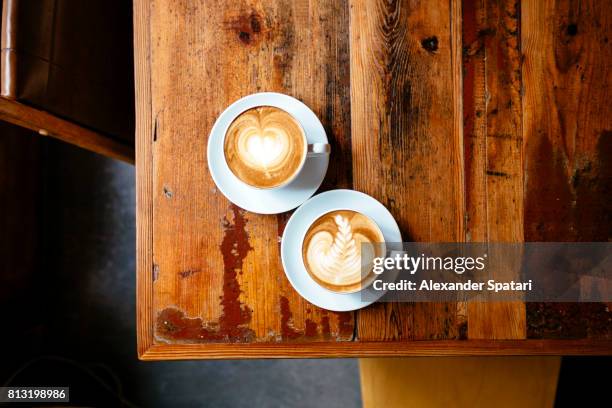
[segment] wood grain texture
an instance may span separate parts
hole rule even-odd
[[[464,68],[463,85],[463,101],[466,196],[466,240],[472,242],[523,242],[522,220],[523,216],[523,144],[521,122],[521,76],[520,33],[520,6],[517,0],[484,1],[480,0],[464,0],[463,5],[463,64]],[[525,338],[525,305],[521,302],[470,302],[468,306],[468,338],[498,339]],[[497,279],[512,279],[508,271],[495,271]]]
[[[134,53],[136,119],[136,203],[137,209],[136,213],[137,277],[136,288],[137,306],[137,352],[140,359],[153,344],[153,277],[152,244],[153,240],[152,219],[153,196],[152,183],[152,142],[154,134],[151,111],[151,71],[150,48],[150,5],[149,0],[134,0],[133,6],[134,24]]]
[[[36,109],[13,100],[0,97],[0,119],[34,131],[43,136],[49,136],[80,147],[103,155],[130,163],[134,163],[134,147],[118,142],[107,136],[68,121],[41,110]]]
[[[453,63],[461,63],[453,57],[451,36],[454,7],[447,1],[424,2],[394,1],[352,1],[351,6],[351,103],[353,155],[359,159],[353,161],[353,180],[355,189],[371,195],[383,203],[395,217],[401,229],[404,241],[428,241],[432,242],[461,241],[463,216],[462,159],[461,135],[454,126],[456,111],[454,100]],[[360,340],[389,340],[454,338],[458,335],[456,303],[422,303],[418,304],[390,303],[376,305],[361,311],[358,316],[358,335]]]
[[[545,408],[554,406],[558,375],[561,361],[561,357],[492,357],[488,358],[468,357],[457,358],[441,357],[442,358],[360,359],[360,372],[363,408],[381,407],[392,408],[415,407],[425,408],[444,407],[520,407]]]
[[[612,72],[609,68],[612,55],[609,36],[612,32],[612,6],[610,2],[588,1],[551,1],[523,2],[521,6],[524,95],[523,100],[523,131],[525,143],[525,196],[524,225],[526,241],[598,241],[609,242],[612,237],[612,118],[611,92]],[[551,337],[558,338],[597,337],[612,338],[612,312],[607,304],[536,304],[528,304],[528,337]]]
[[[381,200],[398,219],[405,241],[513,241],[581,237],[585,240],[609,240],[610,116],[607,95],[609,49],[604,46],[610,27],[607,7],[590,3],[571,13],[564,2],[527,6],[504,0],[421,3],[408,1],[282,1],[196,2],[163,0],[136,0],[134,4],[137,91],[138,275],[138,351],[141,359],[340,357],[435,355],[516,355],[611,354],[609,309],[603,304],[578,305],[529,305],[526,324],[523,304],[470,305],[464,303],[375,305],[355,314],[326,312],[306,303],[289,285],[280,266],[279,240],[289,215],[257,216],[232,205],[217,191],[208,172],[205,154],[208,133],[219,112],[239,97],[258,91],[280,91],[300,98],[316,112],[328,132],[334,155],[323,189],[354,187]],[[578,80],[560,62],[577,59],[581,75]],[[571,98],[554,90],[569,82]],[[587,18],[573,27],[566,16]],[[587,40],[600,41],[593,51],[586,46]]]
[[[263,342],[243,344],[221,343],[193,344],[159,344],[151,346],[140,358],[146,360],[228,359],[271,358],[332,358],[345,357],[349,358],[362,357],[441,356],[480,356],[547,355],[551,356],[566,355],[612,355],[612,342],[608,340],[548,340],[467,340],[463,341],[449,340],[432,340],[393,342],[389,341],[369,342],[308,342],[296,344]]]
[[[303,100],[322,120],[339,161],[334,160],[330,172],[332,185],[350,187],[350,120],[348,108],[348,4],[344,2],[281,1],[183,2],[156,0],[150,3],[151,37],[151,91],[153,131],[153,259],[149,268],[153,274],[153,310],[156,342],[268,342],[308,340],[329,341],[352,340],[354,319],[353,313],[333,313],[316,308],[298,295],[285,278],[280,259],[280,238],[288,215],[264,216],[247,212],[233,205],[216,189],[208,170],[205,154],[208,134],[216,118],[226,106],[243,96],[260,91],[283,92]]]

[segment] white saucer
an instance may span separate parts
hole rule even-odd
[[[286,111],[296,118],[301,124],[305,132],[309,144],[314,143],[329,143],[325,131],[321,123],[313,111],[300,101],[287,95],[276,93],[257,93],[245,97],[231,104],[219,117],[212,128],[209,138],[207,152],[208,167],[212,177],[219,190],[233,203],[244,209],[255,213],[266,214],[274,214],[289,211],[301,204],[314,194],[321,184],[327,171],[329,160],[329,155],[313,157],[308,157],[301,172],[292,182],[281,188],[270,190],[253,188],[243,183],[231,172],[224,158],[223,143],[225,133],[231,123],[238,115],[246,110],[259,106],[270,106],[277,107]]]
[[[302,240],[309,226],[321,215],[330,211],[341,209],[346,209],[360,212],[368,216],[380,227],[386,242],[391,243],[398,243],[402,241],[399,227],[390,212],[379,202],[366,194],[352,190],[331,190],[317,195],[306,202],[293,213],[285,228],[281,245],[281,257],[286,276],[296,291],[309,302],[319,307],[333,311],[348,311],[360,309],[373,303],[376,299],[371,295],[367,296],[368,301],[363,301],[361,292],[346,294],[334,293],[318,285],[307,272],[302,261]]]

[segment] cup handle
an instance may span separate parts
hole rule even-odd
[[[328,155],[330,154],[331,148],[329,144],[325,143],[314,143],[312,144],[308,144],[307,158],[308,157],[317,157],[321,156]]]

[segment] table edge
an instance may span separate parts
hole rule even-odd
[[[150,50],[150,0],[134,0],[133,5],[135,98],[136,111],[135,150],[136,160],[136,255],[137,259],[136,284],[136,305],[137,347],[138,355],[143,355],[153,344],[153,317],[152,313],[153,297],[152,213],[153,209],[152,152],[152,144],[155,130],[152,123],[151,73]]]
[[[390,342],[350,342],[328,343],[315,342],[305,343],[254,343],[244,344],[230,343],[182,344],[155,344],[139,355],[139,359],[147,361],[164,360],[213,359],[285,358],[353,358],[376,357],[425,356],[471,356],[564,355],[612,355],[612,340],[601,340],[589,339],[571,340],[546,339],[542,340],[433,340]]]

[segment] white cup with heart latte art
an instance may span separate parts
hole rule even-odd
[[[231,172],[242,182],[252,187],[260,189],[271,189],[280,188],[288,184],[297,177],[304,166],[307,157],[329,154],[330,148],[329,144],[323,143],[308,144],[307,137],[301,124],[289,113],[279,108],[271,106],[258,106],[247,110],[239,114],[232,122],[225,133],[224,144],[224,150],[225,160]]]
[[[310,277],[322,287],[336,293],[353,293],[364,289],[370,285],[376,276],[372,271],[374,257],[385,257],[386,249],[383,233],[380,228],[371,218],[360,212],[344,209],[340,209],[327,212],[321,215],[310,225],[302,240],[302,259],[304,266]]]

